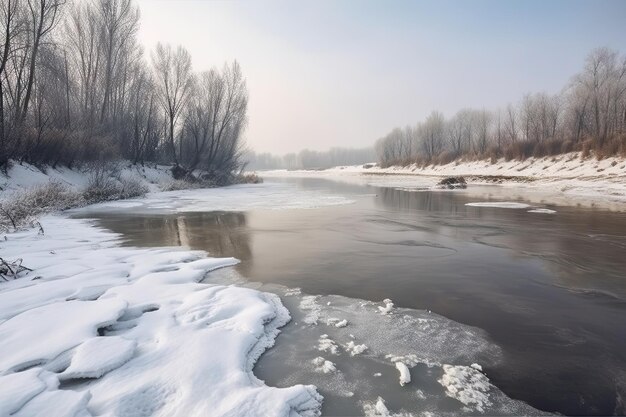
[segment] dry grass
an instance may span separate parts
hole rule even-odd
[[[71,189],[66,185],[56,181],[50,181],[49,183],[32,188],[28,190],[12,193],[6,196],[0,203],[0,228],[6,231],[19,229],[35,222],[38,217],[44,213],[64,210],[69,208],[81,206],[86,202],[82,194]]]

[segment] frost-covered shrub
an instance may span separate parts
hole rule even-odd
[[[87,202],[91,203],[137,197],[145,195],[149,190],[147,186],[141,179],[135,176],[122,176],[119,165],[113,162],[97,161],[88,166],[89,176],[87,186],[83,193],[84,198]]]
[[[165,183],[160,186],[163,191],[173,191],[189,189],[194,189],[201,188],[201,184],[198,182],[193,182],[185,180],[176,180],[176,179]]]
[[[147,186],[138,178],[134,177],[123,177],[117,178],[109,177],[103,178],[98,175],[91,177],[86,188],[83,193],[83,197],[87,202],[92,203],[137,197],[145,195],[149,190]]]
[[[66,185],[58,181],[51,181],[48,183],[26,190],[12,193],[6,196],[0,202],[0,227],[5,230],[17,229],[26,225],[34,221],[37,217],[43,213],[63,210],[84,204],[83,196]]]
[[[263,182],[263,179],[260,177],[255,173],[251,173],[249,174],[241,174],[235,177],[233,181],[233,183],[240,184],[259,184]]]
[[[120,198],[122,199],[138,197],[143,196],[150,191],[148,187],[140,178],[132,176],[134,177],[119,178],[119,182],[121,187]]]

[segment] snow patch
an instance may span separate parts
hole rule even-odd
[[[489,394],[491,386],[486,376],[481,373],[475,366],[465,366],[443,365],[444,374],[438,381],[445,389],[448,396],[456,399],[468,407],[483,413],[485,408],[492,405]]]
[[[300,308],[307,311],[307,313],[303,320],[306,324],[313,325],[317,325],[320,317],[321,311],[321,306],[317,302],[318,296],[303,296],[300,302]]]
[[[333,362],[326,360],[322,357],[316,357],[316,358],[312,360],[312,362],[316,367],[316,372],[326,373],[331,373],[337,371],[336,366]]]
[[[364,344],[357,344],[353,341],[349,341],[345,346],[346,352],[350,353],[350,356],[355,356],[361,354],[367,350],[369,348]]]
[[[394,302],[393,304],[392,300],[387,298],[387,299],[382,300],[385,305],[386,306],[378,306],[378,310],[379,310],[381,314],[386,315],[391,314],[392,311],[394,307]]]
[[[338,328],[342,328],[347,326],[348,325],[348,321],[346,319],[330,318],[327,321],[327,325],[329,326],[333,326]]]
[[[337,355],[339,354],[339,350],[338,346],[335,341],[329,338],[330,337],[326,334],[322,334],[324,335],[321,335],[318,341],[318,350],[321,351],[326,352]]]
[[[367,402],[363,403],[363,413],[365,417],[410,417],[413,415],[406,413],[393,413],[386,407],[385,401],[382,397],[378,397],[377,401],[373,403]]]

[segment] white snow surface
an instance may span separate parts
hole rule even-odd
[[[106,373],[119,367],[132,358],[137,345],[136,341],[126,339],[120,336],[108,336],[106,337],[96,337],[87,340],[78,346],[74,354],[71,359],[71,363],[69,367],[59,375],[59,379],[92,378],[99,378]]]
[[[175,248],[141,249],[119,247],[117,235],[95,228],[87,221],[47,215],[41,221],[46,233],[42,236],[33,230],[15,233],[0,241],[0,250],[4,258],[24,257],[24,264],[35,270],[12,281],[0,283],[0,407],[2,415],[29,416],[123,416],[314,416],[319,415],[322,399],[313,386],[295,385],[284,388],[268,387],[253,375],[252,367],[262,352],[273,345],[278,329],[291,318],[277,296],[248,288],[200,283],[209,271],[236,264],[236,259],[208,259],[203,252]],[[70,379],[71,384],[60,387],[60,380]]]
[[[56,181],[64,184],[73,189],[78,190],[85,188],[88,185],[89,175],[87,168],[70,169],[66,167],[51,168],[51,167],[38,168],[32,165],[25,163],[13,163],[7,174],[0,173],[0,192],[21,190],[43,185],[51,181]],[[155,191],[159,190],[161,186],[173,180],[169,166],[157,165],[159,166],[147,166],[133,165],[126,161],[119,163],[119,175],[122,177],[133,177],[142,181],[151,191]]]
[[[431,165],[424,167],[413,165],[403,167],[395,166],[383,168],[376,165],[365,169],[363,165],[353,166],[341,166],[321,171],[291,171],[281,170],[261,172],[262,177],[324,177],[346,181],[386,187],[394,187],[416,191],[437,189],[436,184],[442,177],[455,176],[464,176],[469,186],[467,190],[438,191],[448,192],[473,193],[471,185],[497,184],[502,187],[523,190],[523,196],[527,199],[539,203],[547,198],[564,205],[600,206],[613,210],[625,211],[626,195],[626,159],[619,157],[605,158],[599,161],[593,157],[582,159],[579,151],[552,157],[530,158],[524,161],[501,159],[493,163],[489,160],[479,160],[457,161],[444,165]]]

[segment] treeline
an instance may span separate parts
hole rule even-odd
[[[531,156],[545,156],[574,151],[582,151],[586,156],[593,150],[597,157],[620,154],[626,156],[626,57],[606,48],[595,49],[588,57],[583,71],[576,75],[560,94],[552,95],[540,93],[526,95],[520,103],[492,111],[472,109],[463,109],[447,120],[439,111],[433,111],[423,122],[403,128],[396,128],[375,143],[379,163],[383,166],[417,163],[448,163],[459,158],[489,158],[524,159]]]
[[[194,73],[189,52],[183,48],[159,44],[148,58],[136,39],[140,17],[138,8],[131,0],[1,0],[0,8],[0,167],[5,169],[10,159],[36,164],[71,165],[85,161],[124,158],[136,163],[151,161],[175,164],[188,172],[198,167],[211,172],[230,172],[242,166],[242,133],[245,129],[248,98],[246,83],[238,63],[225,64],[221,70],[213,69],[199,73]]]
[[[262,153],[248,152],[245,158],[249,163],[246,168],[253,170],[274,169],[325,169],[337,166],[365,164],[376,160],[376,155],[373,148],[361,148],[357,149],[336,147],[325,151],[314,151],[306,149],[296,153],[291,153],[280,156],[267,153]]]

